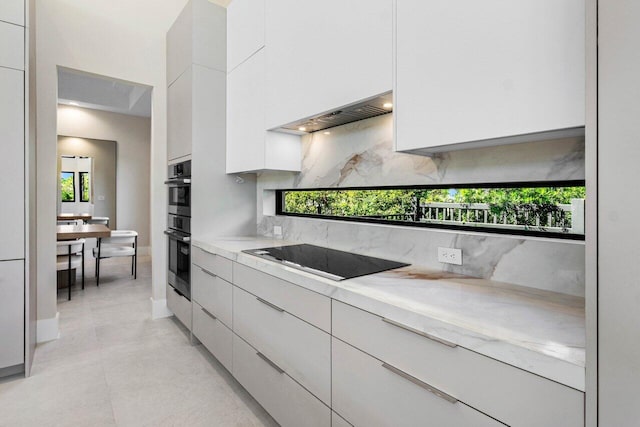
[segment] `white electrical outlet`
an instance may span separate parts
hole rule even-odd
[[[462,250],[460,249],[450,248],[438,247],[438,262],[458,265],[462,265]]]
[[[273,230],[273,235],[276,236],[282,236],[282,227],[280,226],[274,225]]]

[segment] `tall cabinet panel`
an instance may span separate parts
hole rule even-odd
[[[227,12],[227,69],[231,71],[248,58],[264,46],[265,18],[265,0],[241,0],[232,2],[228,7]]]
[[[499,0],[465,0],[452,2],[447,0],[396,0],[396,40],[395,117],[397,150],[423,150],[433,152],[477,146],[583,134],[585,88],[585,13],[583,0],[526,0],[514,2]]]
[[[3,171],[0,175],[0,185],[5,203],[0,214],[0,233],[3,243],[0,247],[0,260],[24,259],[24,178],[24,72],[0,67],[0,131],[2,135],[2,142],[0,146],[0,157],[3,162]]]
[[[25,371],[25,298],[25,205],[26,201],[25,146],[25,52],[24,1],[6,0],[0,4],[0,82],[0,158],[3,162],[3,169],[0,175],[0,192],[3,198],[3,208],[0,214],[0,233],[2,240],[0,247],[0,377]]]

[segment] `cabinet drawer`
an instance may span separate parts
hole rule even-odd
[[[334,300],[333,305],[333,335],[375,357],[394,366],[427,383],[432,384],[470,406],[512,426],[526,426],[557,425],[559,419],[564,426],[583,426],[584,393],[460,347],[451,347],[384,321],[383,318]]]
[[[268,301],[262,300],[240,288],[234,287],[233,300],[234,332],[245,340],[275,363],[289,375],[326,404],[330,404],[331,355],[330,344],[330,335],[282,310]]]
[[[218,276],[201,267],[196,265],[192,265],[191,283],[192,287],[192,300],[197,303],[221,320],[227,327],[232,327],[232,285]]]
[[[333,358],[333,408],[340,413],[355,426],[407,426],[430,425],[441,427],[464,427],[503,426],[501,423],[483,414],[460,402],[453,402],[436,395],[428,389],[409,380],[380,361],[341,341],[333,339]]]
[[[192,246],[192,263],[206,270],[216,276],[218,276],[228,282],[233,282],[232,277],[232,266],[233,262],[230,260],[221,256],[207,252],[198,247]]]
[[[6,67],[24,71],[24,27],[19,26],[2,22],[0,22],[0,38],[3,42],[0,48],[0,67]]]
[[[202,343],[220,362],[226,368],[231,372],[232,366],[232,331],[227,327],[217,318],[215,318],[198,304],[194,302],[193,307],[193,333]]]
[[[177,292],[174,288],[167,284],[167,289],[166,293],[167,299],[167,307],[173,312],[177,319],[181,321],[190,331],[192,327],[192,305],[189,300]]]
[[[286,427],[320,426],[329,427],[331,423],[331,410],[297,383],[266,360],[260,357],[257,351],[234,333],[233,338],[233,375],[281,426]]]
[[[331,332],[331,299],[327,297],[267,274],[261,272],[238,263],[234,263],[233,278],[233,284],[249,292],[266,300],[292,314],[327,332]]]

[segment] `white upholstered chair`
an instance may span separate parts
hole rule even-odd
[[[132,257],[131,274],[137,279],[137,242],[138,232],[130,230],[111,230],[111,237],[107,238],[98,239],[98,246],[92,250],[96,263],[96,272],[97,284],[99,287],[100,271],[100,259],[119,257]]]
[[[74,240],[57,241],[57,254],[56,265],[57,271],[62,271],[67,270],[68,278],[68,299],[71,300],[71,273],[72,269],[82,268],[82,289],[84,289],[85,272],[84,269],[84,251],[85,239],[78,239]]]

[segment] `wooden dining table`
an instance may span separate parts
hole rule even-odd
[[[88,224],[83,225],[57,225],[57,241],[91,238],[98,238],[98,259],[100,256],[100,242],[102,238],[107,238],[111,236],[111,230],[103,224]],[[69,270],[67,275],[68,295],[68,299],[71,300],[71,246],[70,244],[68,253],[69,261]],[[84,251],[82,255],[84,263]]]
[[[62,213],[57,215],[57,219],[58,221],[75,220],[80,220],[87,221],[92,219],[92,215],[88,213]]]

